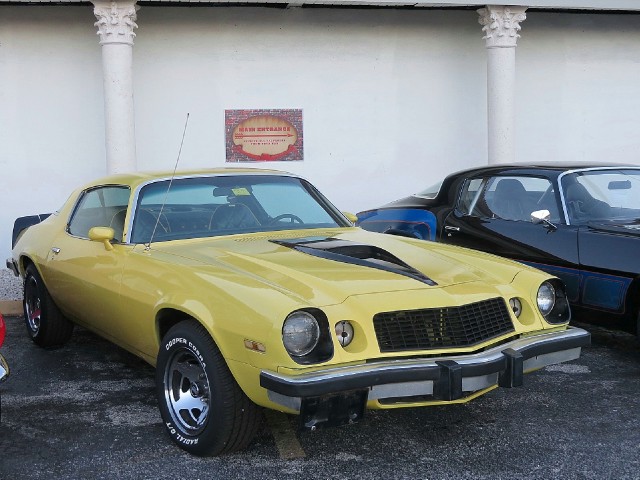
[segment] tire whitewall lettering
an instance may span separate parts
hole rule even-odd
[[[156,369],[156,391],[160,410],[167,433],[178,446],[194,455],[218,455],[246,448],[255,435],[261,419],[261,410],[242,391],[231,374],[221,353],[204,327],[193,319],[174,325],[165,336],[160,347]]]

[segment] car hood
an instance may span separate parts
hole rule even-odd
[[[491,285],[509,283],[524,266],[479,252],[433,243],[364,231],[358,228],[324,231],[295,231],[240,235],[154,245],[154,249],[247,278],[254,279],[278,289],[288,291],[317,304],[342,302],[351,295],[439,288],[471,282],[480,282]],[[482,269],[482,260],[490,262]],[[500,263],[503,268],[496,268]]]

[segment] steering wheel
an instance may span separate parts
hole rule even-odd
[[[272,219],[271,219],[270,223],[276,223],[280,221],[285,219],[289,219],[289,222],[293,224],[293,223],[297,223],[304,224],[304,223],[301,218],[294,214],[289,213],[285,213],[277,216]]]
[[[157,223],[158,227],[160,227],[164,233],[169,233],[171,229],[167,218],[163,212],[158,216],[151,211],[147,209],[142,209],[137,213],[136,218],[145,224],[153,229]]]
[[[162,213],[159,218],[153,213],[146,209],[140,209],[136,214],[134,222],[134,232],[136,241],[143,240],[148,241],[157,224],[157,231],[159,232],[170,233],[170,227],[167,218]]]

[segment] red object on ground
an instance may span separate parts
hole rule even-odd
[[[0,314],[0,346],[2,345],[5,337],[6,327],[2,314]]]

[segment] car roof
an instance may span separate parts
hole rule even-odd
[[[517,163],[484,165],[465,169],[452,173],[446,176],[435,198],[426,198],[417,193],[387,204],[382,207],[401,208],[408,205],[431,203],[439,203],[446,200],[453,191],[452,186],[470,176],[495,175],[503,175],[507,176],[520,174],[525,175],[535,176],[544,172],[551,178],[558,178],[563,172],[596,169],[634,168],[640,170],[640,165],[603,162],[535,162],[531,163]]]
[[[110,175],[93,180],[83,187],[83,189],[93,186],[102,185],[117,184],[134,186],[161,179],[192,177],[203,176],[228,175],[272,175],[297,177],[299,176],[286,172],[277,170],[254,168],[248,168],[225,167],[221,168],[201,169],[171,170],[145,171],[140,171]]]
[[[536,162],[534,163],[522,163],[498,164],[479,166],[462,170],[452,174],[450,176],[458,177],[462,174],[487,172],[485,173],[494,173],[513,170],[540,170],[562,172],[564,171],[589,169],[622,167],[627,168],[640,168],[640,165],[619,163],[597,162]]]
[[[588,162],[537,162],[533,163],[504,163],[489,165],[478,166],[461,170],[450,176],[458,176],[463,173],[478,172],[483,172],[491,173],[512,170],[541,170],[563,172],[570,170],[582,170],[600,168],[640,168],[640,165],[626,163]]]

